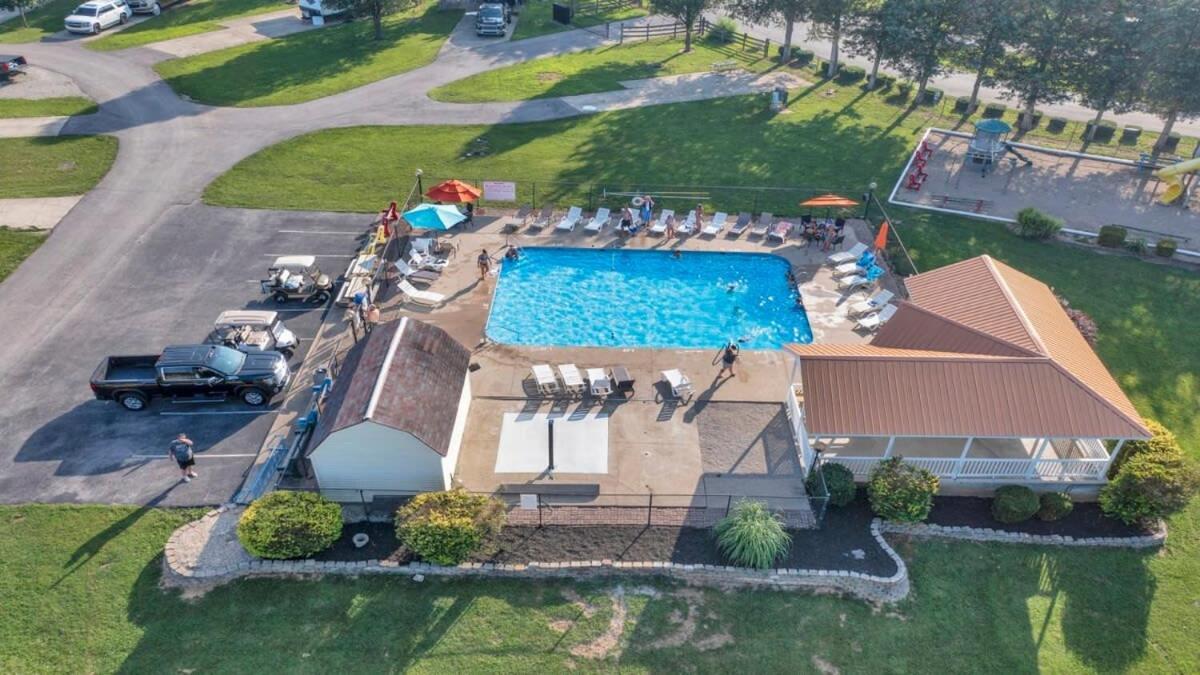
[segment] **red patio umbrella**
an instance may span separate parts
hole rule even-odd
[[[825,194],[805,201],[800,203],[801,206],[812,207],[840,208],[857,206],[858,202],[854,200],[833,194]]]
[[[438,202],[451,203],[460,203],[473,202],[481,197],[482,191],[469,184],[456,179],[442,182],[431,189],[424,194],[430,199]]]

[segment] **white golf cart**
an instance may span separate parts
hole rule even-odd
[[[325,304],[332,296],[333,281],[317,267],[315,257],[310,255],[279,256],[268,270],[268,278],[260,282],[261,289],[264,294],[272,295],[276,302],[283,303],[292,300],[300,300],[317,304]]]
[[[298,344],[295,334],[282,323],[277,312],[271,311],[241,310],[230,310],[221,313],[214,323],[214,327],[206,339],[206,343],[223,345],[248,353],[257,353],[275,351],[290,359],[294,354]]]

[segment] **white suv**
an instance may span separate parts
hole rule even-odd
[[[125,23],[131,15],[131,11],[124,0],[92,0],[77,7],[65,20],[65,27],[69,32],[95,34],[106,28],[116,25]]]

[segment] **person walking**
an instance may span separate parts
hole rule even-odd
[[[364,318],[364,324],[365,330],[368,334],[377,326],[381,319],[381,312],[378,306],[372,303],[367,309]]]
[[[731,342],[726,345],[721,358],[722,362],[722,366],[717,377],[723,376],[727,370],[730,378],[735,375],[734,368],[734,364],[738,357],[740,349],[736,342]]]
[[[479,269],[480,276],[480,280],[485,279],[491,268],[491,259],[486,249],[482,249],[477,259],[477,265]]]
[[[194,470],[195,460],[193,448],[193,441],[187,437],[185,433],[181,433],[169,444],[168,453],[177,463],[181,472],[181,478],[183,482],[191,482],[191,479],[199,476]]]

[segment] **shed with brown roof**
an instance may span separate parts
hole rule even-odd
[[[407,317],[380,325],[349,351],[324,404],[307,453],[321,490],[337,498],[337,491],[364,490],[369,492],[442,490],[449,488],[471,400],[468,370],[470,352],[438,327]]]

